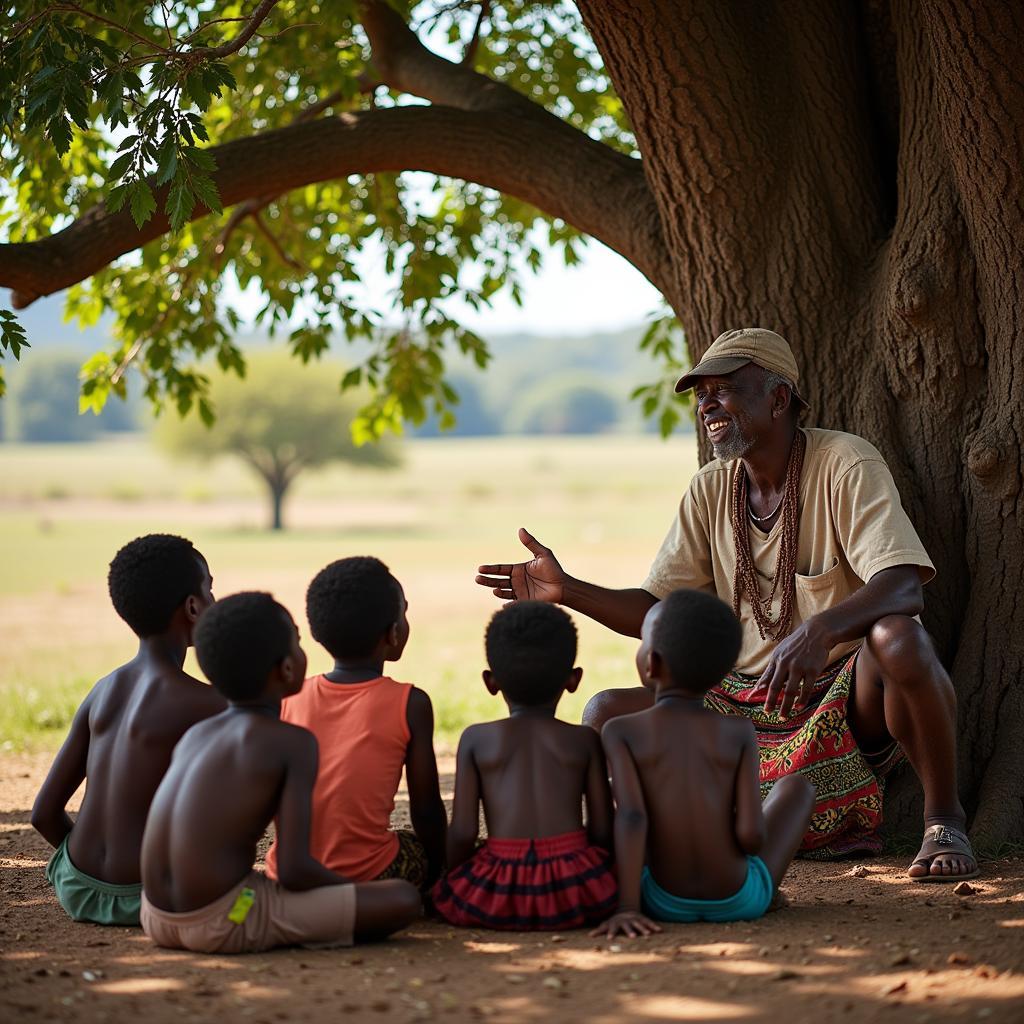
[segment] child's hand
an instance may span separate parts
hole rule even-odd
[[[637,937],[644,937],[661,931],[660,926],[638,911],[632,910],[618,912],[598,927],[591,931],[590,936],[613,938],[620,934],[630,938]]]

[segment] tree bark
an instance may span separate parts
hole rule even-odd
[[[662,218],[674,271],[666,294],[687,330],[694,358],[725,328],[762,323],[789,337],[805,374],[801,382],[819,424],[861,434],[879,447],[896,476],[903,500],[940,572],[926,594],[925,620],[954,679],[959,701],[961,789],[978,837],[990,845],[1024,838],[1021,670],[1024,653],[1021,439],[1024,435],[1024,379],[1013,343],[1024,327],[1021,174],[1024,164],[1024,103],[1018,65],[1022,15],[1019,4],[951,2],[851,5],[672,3],[667,0],[595,0],[579,4],[634,124],[646,172]],[[919,824],[915,803],[905,791],[889,803],[899,825]],[[897,95],[883,92],[895,80]]]

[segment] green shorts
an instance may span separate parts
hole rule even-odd
[[[99,880],[81,872],[72,862],[67,850],[68,838],[66,836],[51,858],[46,869],[46,876],[54,888],[59,902],[67,914],[74,920],[114,926],[139,926],[142,884],[116,885]]]

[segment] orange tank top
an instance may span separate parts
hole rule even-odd
[[[282,702],[281,719],[310,730],[319,744],[318,774],[313,790],[309,853],[328,868],[356,881],[371,881],[392,863],[398,851],[398,838],[389,828],[410,737],[406,709],[412,686],[384,676],[360,683],[333,683],[321,675],[307,679],[301,692]],[[270,877],[277,877],[276,838],[268,853],[266,863]]]

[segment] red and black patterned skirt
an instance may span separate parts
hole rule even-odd
[[[471,858],[441,878],[432,892],[436,909],[450,923],[461,926],[508,930],[563,930],[599,923],[614,912],[617,902],[617,884],[609,852],[588,844],[586,833],[582,831],[541,839],[488,839]]]

